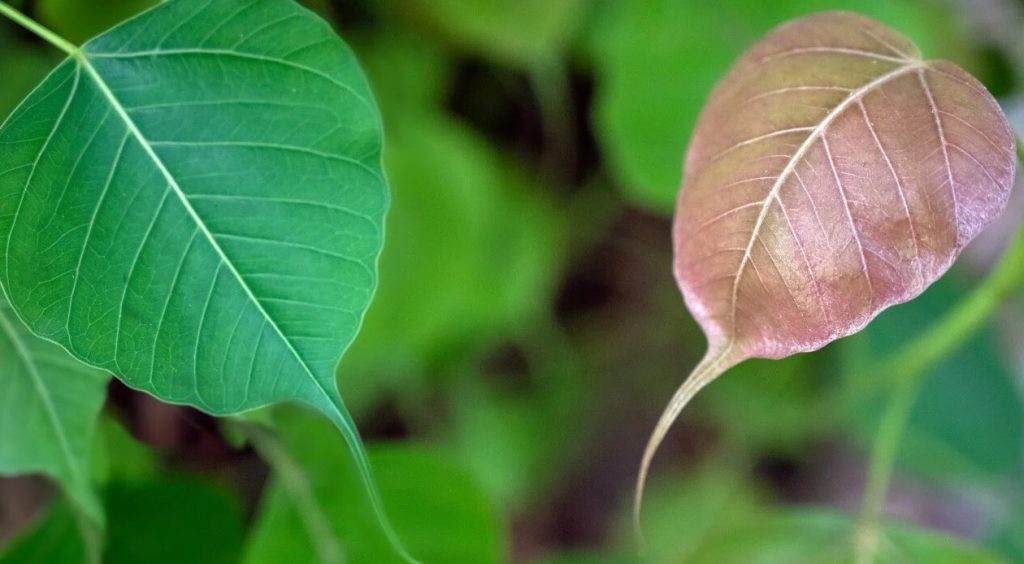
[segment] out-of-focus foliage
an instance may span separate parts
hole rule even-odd
[[[899,455],[900,462],[909,468],[940,480],[981,480],[996,484],[1019,474],[1024,454],[1024,407],[1007,356],[999,346],[999,337],[995,330],[987,328],[933,370],[926,379],[909,422],[906,441]],[[849,397],[849,411],[854,429],[865,442],[872,440],[889,387],[865,372],[879,365],[879,361],[891,355],[916,334],[915,328],[926,327],[935,322],[949,304],[954,303],[965,294],[964,285],[951,275],[936,284],[918,299],[889,312],[861,333],[843,342],[842,349],[847,362],[845,390]]]
[[[359,479],[346,450],[334,439],[330,426],[306,413],[283,412],[274,419],[280,431],[282,454],[293,460],[293,465],[272,484],[264,500],[246,551],[245,562],[252,564],[288,561],[331,561],[359,563],[400,561],[390,553],[386,538],[381,534],[368,504],[351,493],[359,490]],[[394,519],[394,526],[414,555],[425,562],[474,563],[498,562],[506,549],[506,541],[494,507],[468,474],[428,447],[409,445],[379,445],[370,450],[370,457],[384,501]]]
[[[242,517],[238,500],[229,492],[199,480],[182,478],[164,478],[156,481],[134,484],[115,483],[108,487],[106,503],[110,514],[110,529],[103,562],[123,564],[144,562],[156,564],[185,562],[208,564],[226,564],[238,561],[242,545],[243,533]]]
[[[564,54],[589,0],[519,0],[512,2],[504,0],[413,0],[409,2],[400,2],[401,10],[408,10],[413,17],[421,17],[428,28],[436,28],[448,39],[470,52],[477,52],[503,63],[526,66],[548,63]]]
[[[360,336],[342,362],[342,387],[357,411],[381,388],[414,392],[424,385],[423,374],[458,352],[521,330],[527,322],[543,318],[560,272],[566,226],[548,192],[533,184],[519,164],[497,152],[478,133],[436,108],[446,65],[431,49],[418,49],[406,38],[376,42],[367,48],[365,59],[386,116],[387,138],[385,162],[392,192],[392,205],[388,218],[387,241],[381,260],[380,286]]]

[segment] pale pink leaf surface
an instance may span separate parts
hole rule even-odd
[[[669,403],[648,444],[638,480],[636,512],[650,461],[671,424],[694,394],[728,368],[747,358],[782,358],[798,352],[812,351],[862,328],[883,309],[914,298],[947,270],[965,245],[1003,211],[1016,171],[1014,138],[997,103],[978,81],[951,62],[923,60],[916,46],[901,35],[868,18],[851,13],[825,12],[783,24],[746,52],[714,90],[698,122],[688,153],[674,226],[675,274],[686,303],[708,338],[708,353]]]

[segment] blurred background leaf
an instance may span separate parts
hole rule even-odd
[[[480,53],[501,63],[525,66],[552,60],[561,55],[567,48],[588,0],[520,0],[513,2],[501,0],[414,0],[407,2],[398,2],[394,9],[409,13],[407,17],[421,19],[424,28],[437,30],[453,43],[470,52]]]
[[[324,561],[325,545],[334,544],[338,560],[352,563],[400,561],[390,550],[387,540],[376,525],[369,505],[360,493],[358,477],[347,453],[320,419],[304,412],[281,410],[275,419],[285,453],[295,461],[295,476],[287,475],[270,486],[246,549],[245,562]],[[382,497],[392,517],[395,528],[412,553],[424,562],[500,562],[507,542],[498,516],[490,502],[466,472],[429,448],[412,445],[376,445],[369,452]],[[311,504],[295,496],[295,487],[308,488]],[[324,524],[328,529],[317,530],[316,522]],[[311,511],[319,512],[321,516],[310,516]]]

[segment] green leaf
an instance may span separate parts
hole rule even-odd
[[[528,321],[538,318],[552,298],[561,269],[566,225],[557,215],[555,202],[538,186],[525,181],[524,174],[469,128],[445,117],[407,112],[402,122],[389,130],[386,162],[395,202],[390,214],[388,243],[381,259],[381,282],[376,306],[368,314],[363,332],[342,364],[341,383],[356,411],[378,395],[382,387],[404,390],[408,396],[425,372],[443,360],[522,329]]]
[[[646,552],[653,562],[691,562],[691,556],[713,536],[728,528],[758,521],[765,513],[760,493],[737,470],[735,464],[716,462],[702,467],[699,472],[680,476],[672,476],[655,481],[650,488],[649,500],[645,509],[645,530]],[[624,507],[620,517],[617,537],[621,545],[632,548],[634,535],[628,507]]]
[[[154,452],[145,445],[136,440],[122,424],[111,416],[101,417],[94,467],[94,474],[98,482],[105,484],[112,482],[127,483],[137,483],[150,480],[160,472],[160,464]]]
[[[105,492],[105,502],[109,517],[109,531],[103,558],[104,564],[165,563],[225,564],[238,562],[243,540],[243,522],[238,500],[220,488],[196,479],[183,477],[167,477],[149,481],[112,482]],[[15,541],[0,558],[1,564],[78,564],[85,561],[82,542],[76,533],[73,512],[63,503],[56,503],[47,510],[33,529]]]
[[[110,529],[108,543],[104,556],[104,564],[131,564],[143,562],[150,564],[174,564],[184,562],[192,564],[226,564],[238,562],[243,542],[243,522],[238,500],[221,489],[199,480],[180,477],[130,485],[115,483],[108,488],[106,499],[110,514]]]
[[[220,416],[289,400],[305,402],[328,415],[345,435],[372,494],[370,471],[356,428],[337,391],[333,372],[341,355],[355,337],[374,291],[388,195],[380,165],[381,119],[354,56],[323,20],[289,0],[257,0],[243,3],[176,0],[166,2],[75,49],[37,29],[70,55],[0,128],[0,241],[0,277],[16,310],[34,332],[63,345],[76,356],[165,401],[190,405]]]
[[[440,29],[455,42],[461,46],[479,51],[491,58],[509,64],[527,66],[535,62],[549,60],[559,55],[566,49],[587,4],[585,0],[436,0],[417,0],[403,9],[423,16],[430,24]]]
[[[686,0],[633,0],[624,2],[607,2],[591,37],[598,87],[594,118],[599,139],[627,198],[633,203],[664,214],[672,213],[681,180],[684,151],[700,110],[712,89],[741,51],[774,26],[786,20],[820,10],[845,9],[860,12],[895,27],[915,41],[926,54],[945,55],[957,45],[955,33],[946,32],[948,19],[941,7],[905,0],[879,2],[872,0],[780,0],[767,3],[759,0],[733,0],[725,8],[717,3]]]
[[[757,359],[741,364],[731,370],[728,376],[707,389],[705,413],[727,431],[732,439],[743,445],[774,454],[796,453],[811,440],[828,432],[830,420],[822,417],[823,407],[827,407],[831,398],[817,376],[815,358],[808,355],[799,355],[776,361]]]
[[[899,452],[898,461],[905,468],[942,480],[974,480],[997,486],[1018,472],[1024,455],[1024,406],[1008,362],[1008,352],[1001,349],[997,332],[990,325],[927,373],[909,419],[905,438]],[[847,391],[851,430],[867,445],[874,436],[889,388],[885,386],[870,387],[864,380],[865,372],[882,359],[900,350],[919,328],[932,326],[949,307],[963,299],[969,288],[955,276],[946,276],[915,300],[881,316],[861,333],[845,342],[839,348],[847,365],[842,373]],[[970,374],[970,385],[964,386],[964,374]]]
[[[0,550],[0,564],[81,564],[88,561],[84,545],[78,531],[74,512],[66,501],[57,501],[39,515],[33,527],[15,539],[7,546]]]
[[[98,416],[106,397],[106,387],[109,377],[106,373],[81,364],[56,345],[33,335],[20,323],[0,293],[0,438],[0,474],[44,473],[57,480],[76,505],[96,524],[103,523],[103,511],[94,491],[90,475],[90,450]]]
[[[323,422],[298,412],[280,410],[277,419],[281,443],[267,435],[255,441],[257,447],[270,461],[275,474],[264,499],[246,548],[244,561],[248,564],[273,563],[285,561],[330,563],[343,561],[355,564],[395,561],[387,549],[386,539],[369,524],[372,513],[364,501],[353,498],[352,493],[358,486],[357,476],[351,462],[337,446],[324,439],[326,429]],[[396,445],[370,446],[370,458],[378,470],[378,481],[382,495],[392,511],[395,527],[412,551],[425,562],[466,563],[501,562],[505,551],[506,541],[493,506],[467,473],[427,447]]]

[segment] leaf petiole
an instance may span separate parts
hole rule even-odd
[[[0,1],[0,13],[21,26],[30,31],[55,47],[65,52],[70,56],[76,56],[79,51],[79,47],[17,10],[5,2]]]

